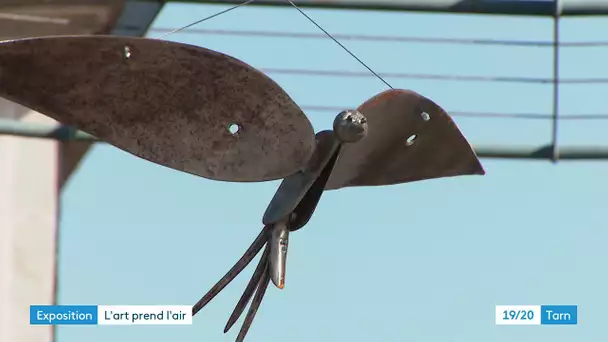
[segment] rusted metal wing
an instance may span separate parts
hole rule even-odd
[[[252,67],[232,57],[196,46],[152,39],[105,36],[64,36],[26,39],[0,42],[0,95],[95,136],[137,156],[165,166],[215,180],[236,181],[261,181],[283,178],[303,168],[314,152],[315,140],[312,125],[301,110],[274,81]],[[230,127],[239,129],[231,134]]]
[[[345,144],[337,161],[326,187],[327,190],[351,186],[369,186],[397,184],[435,178],[485,173],[474,151],[456,125],[444,110],[432,101],[413,91],[401,90],[390,90],[379,94],[365,102],[358,109],[367,119],[369,130],[367,136],[357,143]]]

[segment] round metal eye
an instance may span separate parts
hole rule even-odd
[[[333,126],[335,134],[339,140],[345,143],[353,143],[359,141],[367,135],[367,125],[363,120],[363,115],[355,110],[345,110],[336,116]]]

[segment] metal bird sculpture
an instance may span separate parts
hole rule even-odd
[[[263,73],[232,57],[200,47],[161,40],[104,36],[61,36],[22,39],[0,42],[0,95],[92,135],[136,156],[161,165],[209,179],[236,182],[254,182],[283,179],[263,217],[264,228],[242,257],[228,272],[193,308],[193,316],[209,302],[248,265],[257,254],[264,249],[261,259],[225,327],[226,333],[252,302],[236,341],[242,341],[250,327],[270,282],[279,288],[284,288],[289,235],[309,222],[324,191],[356,186],[382,186],[445,177],[485,173],[475,153],[454,122],[441,107],[419,94],[406,90],[389,90],[372,97],[356,109],[345,110],[336,116],[332,130],[324,130],[315,135],[311,124],[303,112],[284,90]]]

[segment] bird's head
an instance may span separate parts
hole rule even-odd
[[[333,129],[339,140],[345,143],[353,143],[359,141],[366,136],[368,128],[367,119],[359,112],[355,110],[345,110],[337,115],[333,124]]]

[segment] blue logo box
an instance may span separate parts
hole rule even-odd
[[[541,305],[541,325],[575,325],[578,323],[577,310],[577,305]]]
[[[30,325],[96,325],[98,321],[98,308],[94,305],[30,305]]]

